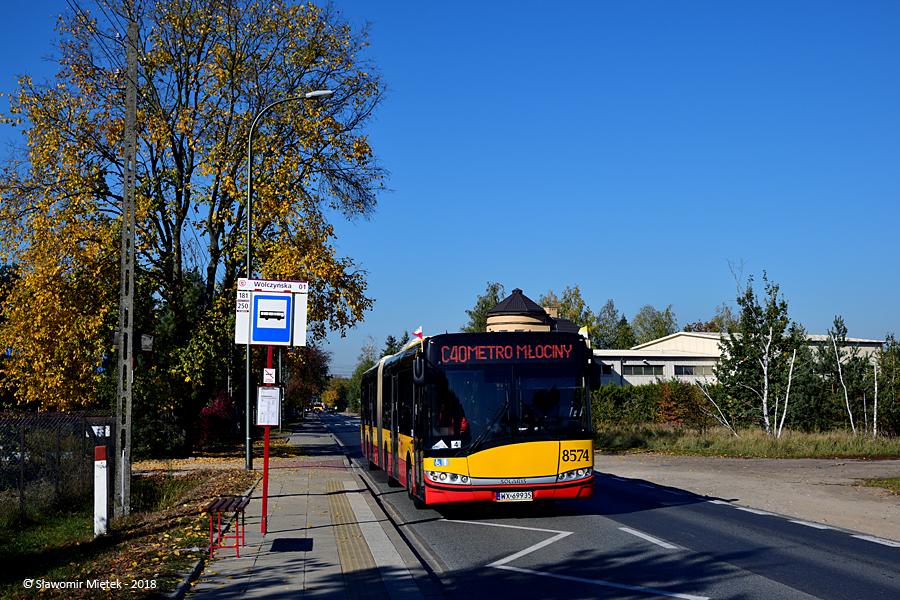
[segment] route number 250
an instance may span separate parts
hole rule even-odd
[[[588,451],[585,449],[577,449],[573,450],[563,450],[562,455],[562,461],[569,462],[585,460],[585,461],[589,460]]]

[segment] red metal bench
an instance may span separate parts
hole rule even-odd
[[[204,511],[209,514],[210,522],[210,554],[212,558],[215,549],[234,548],[239,558],[239,545],[245,545],[245,533],[244,512],[250,501],[249,498],[217,498],[205,506]],[[233,534],[223,536],[222,527],[222,513],[233,513],[235,528]],[[213,538],[213,516],[215,512],[217,519],[217,536]],[[222,545],[223,540],[234,540],[234,545]]]

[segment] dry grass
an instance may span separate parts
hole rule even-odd
[[[38,597],[69,598],[153,598],[172,591],[199,558],[209,553],[209,523],[200,510],[212,499],[223,496],[241,496],[259,479],[259,473],[244,471],[245,454],[242,446],[199,452],[191,458],[141,461],[131,465],[137,474],[132,485],[132,514],[127,518],[113,521],[109,535],[93,538],[93,505],[87,502],[61,511],[47,510],[19,523],[0,538],[0,600]],[[80,588],[62,591],[23,587],[24,579],[55,582],[119,581],[124,588],[107,590]],[[303,455],[303,448],[287,444],[291,427],[289,423],[284,434],[271,431],[270,456],[274,458],[290,458]],[[254,440],[254,462],[261,460],[263,440]]]
[[[93,505],[85,505],[69,511],[43,515],[40,520],[22,524],[14,530],[5,532],[0,547],[0,562],[5,565],[0,575],[0,600],[36,597],[95,598],[147,598],[173,590],[198,558],[208,552],[209,536],[208,523],[200,509],[215,497],[242,495],[253,483],[259,475],[245,470],[223,470],[199,470],[183,474],[159,473],[136,482],[133,487],[135,511],[128,518],[113,521],[109,535],[93,538]],[[123,589],[87,589],[87,581],[119,581]],[[38,582],[66,582],[80,586],[64,590],[40,589]],[[25,588],[24,580],[35,581],[31,588]]]
[[[668,428],[660,426],[644,426],[642,427],[607,429],[596,433],[595,445],[598,449],[610,451],[647,451],[678,454],[743,457],[810,458],[858,457],[871,458],[900,458],[900,439],[874,438],[843,431],[824,433],[803,433],[787,431],[780,439],[767,435],[760,429],[738,431],[738,436],[723,428],[701,433],[681,428]]]

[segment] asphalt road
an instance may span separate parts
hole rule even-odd
[[[883,540],[772,513],[743,508],[718,499],[697,496],[686,491],[600,473],[596,474],[596,495],[593,500],[560,501],[552,505],[514,504],[482,504],[416,511],[403,489],[388,488],[383,472],[371,472],[378,496],[396,519],[405,535],[423,547],[423,552],[450,587],[473,598],[502,597],[509,599],[642,598],[667,597],[686,598],[783,599],[813,598],[875,600],[900,598],[900,544],[891,545]],[[358,418],[346,415],[324,415],[322,419],[355,459],[360,459]]]

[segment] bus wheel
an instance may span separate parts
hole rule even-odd
[[[418,510],[424,509],[426,505],[414,492],[414,483],[411,465],[408,464],[406,476],[408,497],[413,503],[414,507]]]

